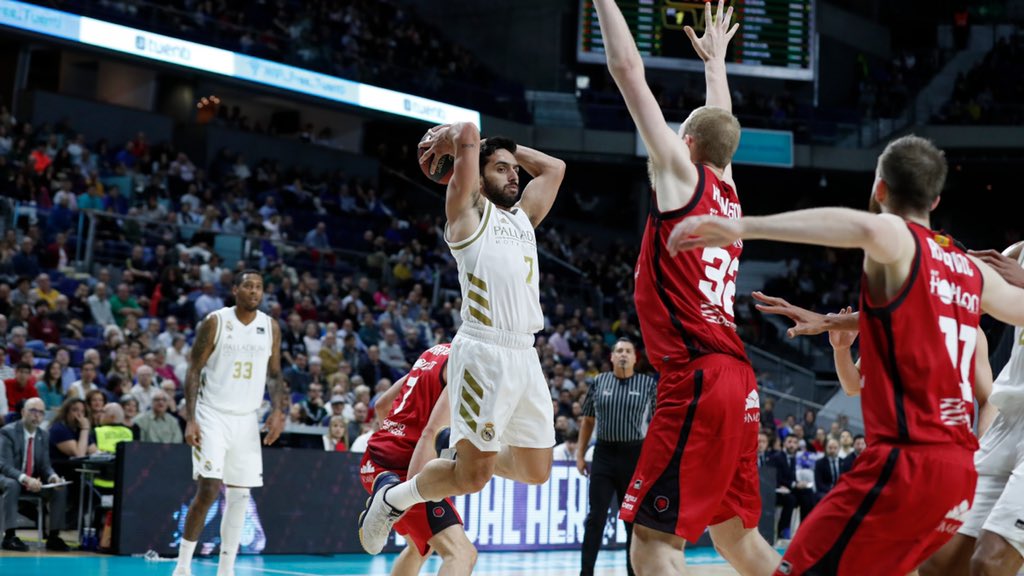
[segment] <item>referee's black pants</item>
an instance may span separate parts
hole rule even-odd
[[[602,543],[613,494],[617,504],[621,504],[639,459],[642,441],[621,443],[599,441],[595,446],[589,485],[589,511],[585,521],[585,529],[582,547],[582,557],[581,576],[592,576],[598,553]],[[628,553],[632,538],[632,523],[625,523],[626,534],[627,570],[629,576],[635,576]],[[584,445],[577,448],[585,451]]]

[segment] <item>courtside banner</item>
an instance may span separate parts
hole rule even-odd
[[[471,122],[480,127],[481,117],[478,111],[353,81],[169,36],[13,0],[0,0],[0,25],[114,51],[141,58],[229,77],[353,106],[433,123]]]
[[[253,489],[243,531],[240,553],[249,554],[329,554],[362,552],[357,535],[357,521],[367,496],[359,481],[360,454],[291,449],[264,449],[264,487]],[[549,483],[532,487],[496,477],[480,493],[454,499],[470,539],[480,551],[580,549],[588,498],[588,481],[568,462],[555,462]],[[165,555],[176,555],[188,507],[196,491],[191,474],[191,449],[185,445],[130,442],[119,445],[118,473],[116,483],[114,542],[117,554],[135,554],[153,550]],[[217,551],[223,493],[207,516],[196,553],[211,553]],[[625,545],[624,525],[612,515],[604,531],[605,548]],[[406,544],[401,537],[393,536],[385,551],[399,551]]]

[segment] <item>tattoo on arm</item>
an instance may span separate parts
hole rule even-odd
[[[273,345],[267,373],[267,384],[274,410],[279,411],[287,415],[289,408],[290,400],[281,369],[281,335],[279,325],[275,322],[272,323],[273,341]]]
[[[189,367],[186,375],[185,386],[186,416],[191,421],[194,417],[197,399],[201,381],[202,371],[214,349],[217,330],[217,317],[210,315],[200,325],[199,330],[192,348]]]

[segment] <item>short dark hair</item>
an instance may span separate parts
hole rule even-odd
[[[262,274],[257,270],[252,268],[248,268],[235,275],[234,279],[233,284],[236,287],[240,286],[243,282],[245,276],[253,274],[258,276],[262,281]]]
[[[514,155],[517,149],[517,145],[515,141],[509,138],[501,136],[488,137],[481,148],[479,160],[479,166],[481,175],[489,159],[494,153],[501,149],[507,150]]]
[[[948,169],[944,152],[938,148],[929,140],[917,136],[909,135],[890,142],[880,156],[878,162],[879,177],[886,183],[891,200],[891,207],[897,211],[906,211],[922,214],[927,214],[943,189]]]
[[[16,372],[25,370],[30,372],[33,370],[33,366],[27,362],[19,362],[16,366]]]
[[[854,442],[859,439],[862,439],[866,441],[866,439],[864,435],[862,434],[858,434],[854,436]]]
[[[579,435],[578,430],[574,429],[570,429],[565,436],[565,441],[578,442]]]
[[[635,343],[629,338],[624,336],[618,338],[615,343],[616,345],[620,343],[625,343],[629,344],[634,347],[635,350],[636,346]]]

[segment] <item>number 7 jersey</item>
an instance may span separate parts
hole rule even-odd
[[[723,248],[707,248],[683,252],[674,258],[669,255],[666,246],[668,238],[675,225],[685,217],[703,215],[715,215],[738,219],[742,214],[739,198],[731,185],[721,180],[708,167],[697,164],[699,178],[693,198],[684,208],[668,212],[659,212],[656,199],[652,197],[652,210],[647,222],[635,272],[635,302],[648,357],[654,368],[660,372],[665,364],[681,364],[708,354],[727,354],[748,363],[743,344],[736,332],[733,307],[742,241]]]
[[[898,444],[954,444],[973,451],[979,447],[972,431],[974,364],[983,280],[979,269],[950,237],[914,223],[907,222],[915,241],[915,257],[908,277],[896,298],[884,303],[874,302],[867,291],[867,279],[862,279],[860,303],[860,341],[862,384],[861,400],[869,445],[879,442]]]
[[[536,235],[529,217],[518,203],[509,210],[500,209],[485,198],[480,198],[484,206],[479,225],[469,237],[459,242],[448,242],[452,254],[457,263],[462,297],[461,315],[464,322],[495,329],[532,335],[545,327],[539,300],[539,278]]]

